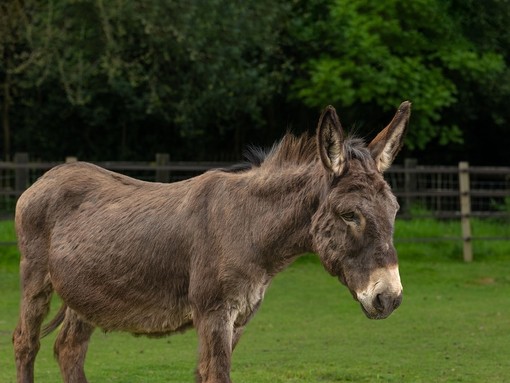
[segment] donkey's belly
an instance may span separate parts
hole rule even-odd
[[[137,335],[158,336],[168,335],[177,332],[185,331],[193,326],[193,322],[190,307],[171,307],[167,309],[156,305],[152,306],[136,307],[132,305],[123,306],[115,305],[111,311],[107,309],[103,311],[89,312],[84,312],[79,308],[75,309],[88,321],[101,328],[107,331],[126,331]],[[70,302],[70,307],[73,307]]]
[[[67,216],[53,227],[49,252],[49,267],[52,283],[55,289],[67,305],[93,324],[106,330],[119,330],[142,334],[163,334],[181,330],[192,325],[191,310],[188,300],[189,272],[189,262],[182,245],[183,237],[176,234],[170,237],[165,237],[158,231],[172,232],[169,228],[148,220],[155,219],[153,211],[145,221],[141,214],[125,218],[131,210],[117,208],[113,205],[108,207],[108,214],[86,214],[86,209]]]
[[[166,294],[149,290],[142,291],[117,288],[113,289],[105,286],[90,286],[75,280],[71,281],[61,280],[54,288],[68,306],[80,314],[83,318],[97,326],[110,331],[125,331],[137,334],[162,335],[184,330],[192,326],[192,318],[190,306],[185,298],[172,297],[171,294]]]
[[[156,336],[184,330],[192,326],[191,308],[188,299],[188,275],[169,271],[159,270],[149,271],[143,268],[139,269],[125,270],[121,273],[111,270],[105,265],[84,264],[78,260],[61,258],[56,262],[50,262],[51,279],[55,290],[69,307],[76,311],[85,319],[95,325],[109,331],[125,331],[137,334],[144,334]]]

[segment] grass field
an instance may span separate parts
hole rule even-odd
[[[422,244],[398,243],[404,295],[402,306],[387,320],[370,322],[363,314],[346,289],[324,271],[316,258],[309,256],[302,258],[275,279],[267,293],[264,304],[249,326],[234,354],[232,378],[236,382],[325,382],[428,382],[510,382],[510,242],[474,243],[475,262],[468,264],[461,262],[461,244],[452,242]],[[194,331],[162,339],[135,338],[127,334],[96,331],[90,344],[86,366],[89,382],[192,382],[197,342]],[[15,371],[10,337],[16,321],[19,295],[15,248],[0,248],[0,383],[15,382]],[[396,237],[407,237],[445,235],[459,235],[458,223],[441,223],[430,221],[401,221],[397,223]],[[53,334],[43,340],[36,366],[36,381],[45,383],[60,382],[58,368],[52,357]],[[508,223],[474,223],[474,235],[508,235],[510,230]],[[12,240],[12,223],[0,223],[0,240]]]

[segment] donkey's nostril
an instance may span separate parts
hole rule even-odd
[[[385,306],[384,302],[385,298],[384,298],[383,294],[377,294],[375,298],[374,297],[373,305],[375,309],[379,312],[383,312],[385,310]]]
[[[378,312],[383,313],[390,312],[397,308],[401,304],[402,300],[402,294],[395,296],[381,293],[377,294],[373,301],[373,306]]]

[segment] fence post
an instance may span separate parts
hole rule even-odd
[[[461,219],[463,246],[463,257],[465,262],[471,262],[473,259],[472,243],[471,224],[470,220],[471,212],[470,184],[469,167],[469,162],[459,162],[459,181],[460,197]]]
[[[170,182],[170,171],[165,169],[159,169],[159,167],[164,166],[168,166],[170,162],[170,157],[168,153],[157,153],[156,156],[156,170],[155,181],[157,182],[161,182],[166,183]]]
[[[28,153],[21,152],[23,153],[15,153],[14,158],[15,166],[16,164],[15,171],[15,190],[18,195],[21,195],[26,188],[28,187],[29,183],[29,170],[27,166],[29,159]]]

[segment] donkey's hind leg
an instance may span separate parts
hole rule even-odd
[[[67,308],[64,321],[55,342],[54,351],[59,364],[62,376],[65,383],[87,383],[84,371],[84,364],[89,340],[95,327],[84,321],[78,316],[76,312],[69,308]]]
[[[34,380],[34,364],[37,353],[40,347],[40,341],[39,341],[41,325],[50,308],[50,301],[53,289],[51,284],[49,275],[46,268],[43,264],[36,262],[22,259],[20,266],[20,274],[22,290],[19,319],[17,326],[13,334],[13,342],[17,371],[17,379],[18,383],[32,383]]]

